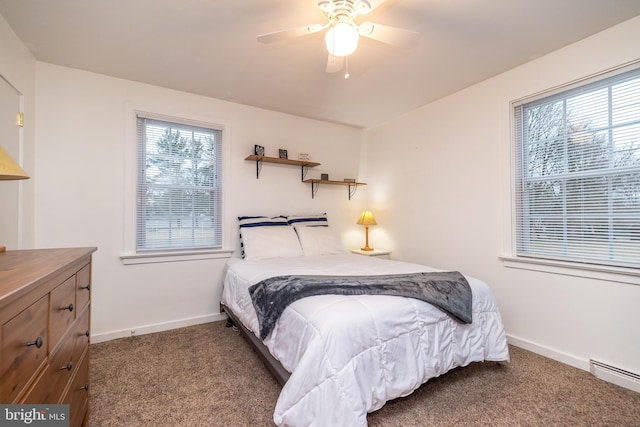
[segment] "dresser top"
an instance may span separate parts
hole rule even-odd
[[[0,253],[0,307],[4,305],[26,293],[31,288],[37,286],[56,274],[61,272],[79,260],[90,257],[90,255],[98,249],[95,247],[84,247],[80,248],[46,249],[24,250],[13,250]]]

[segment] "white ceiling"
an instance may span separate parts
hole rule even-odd
[[[640,0],[389,0],[355,23],[368,21],[419,31],[422,38],[417,46],[406,49],[395,48],[373,40],[361,38],[358,49],[349,59],[350,79],[344,79],[344,73],[327,74],[325,70],[327,55],[324,45],[324,32],[267,45],[256,42],[256,35],[307,24],[325,23],[325,17],[316,6],[317,0],[0,0],[0,13],[38,60],[263,108],[363,128],[370,127],[617,24],[640,14]]]

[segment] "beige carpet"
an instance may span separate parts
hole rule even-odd
[[[123,339],[92,345],[90,418],[89,427],[124,426],[273,426],[272,413],[281,388],[241,336],[222,321],[170,331]],[[511,346],[511,363],[505,366],[492,363],[477,363],[448,373],[427,383],[408,397],[389,402],[380,410],[368,415],[369,426],[640,426],[640,394],[602,381],[583,371]]]

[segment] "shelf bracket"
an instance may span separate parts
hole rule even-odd
[[[319,188],[319,182],[312,182],[311,185],[312,195],[312,199],[313,199]]]
[[[259,179],[259,177],[261,170],[263,162],[262,158],[258,158],[256,161],[256,179]]]
[[[302,164],[301,167],[301,179],[303,182],[305,178],[309,169],[309,166],[305,164]]]
[[[353,184],[352,186],[351,183],[348,187],[348,199],[351,200],[351,199],[355,194],[357,190],[357,184]]]

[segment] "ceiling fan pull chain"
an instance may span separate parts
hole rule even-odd
[[[347,79],[348,79],[350,75],[349,72],[349,62],[348,60],[349,56],[346,56],[345,59],[345,73],[344,78]]]

